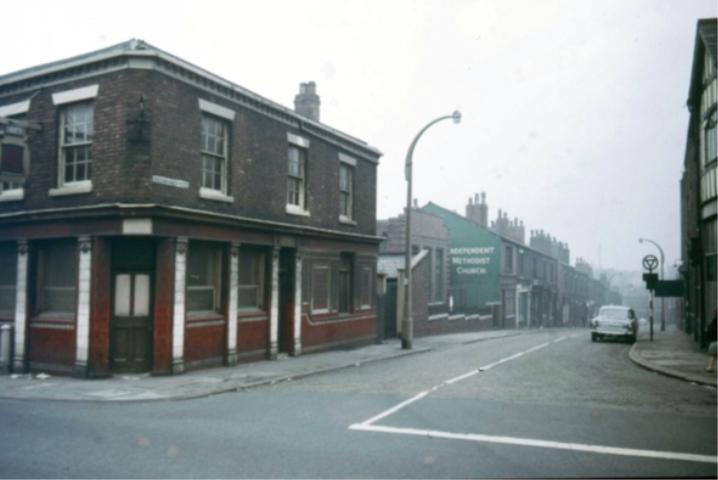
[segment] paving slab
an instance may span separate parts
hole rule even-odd
[[[707,363],[708,357],[706,352],[700,349],[698,343],[693,340],[691,336],[673,326],[667,326],[665,332],[655,328],[653,341],[650,340],[648,332],[642,332],[630,351],[629,356],[635,363],[642,367],[673,378],[708,386],[716,387],[717,381],[716,372],[706,372],[705,368]]]
[[[282,357],[275,361],[265,361],[194,371],[172,376],[153,376],[149,374],[119,375],[102,379],[82,379],[42,374],[17,374],[0,376],[0,398],[69,401],[116,402],[189,399],[269,385],[347,368],[354,368],[368,364],[465,344],[539,331],[537,329],[525,330],[494,330],[416,338],[413,350],[402,350],[400,341],[395,339],[359,348],[307,354],[297,357]]]

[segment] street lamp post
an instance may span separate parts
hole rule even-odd
[[[412,296],[412,291],[411,284],[412,280],[411,261],[412,257],[411,240],[411,220],[412,198],[412,159],[414,150],[418,141],[425,131],[435,124],[441,121],[451,119],[456,123],[460,123],[461,117],[461,113],[457,110],[450,115],[442,116],[435,119],[430,122],[419,131],[411,143],[406,156],[405,167],[405,173],[407,184],[407,200],[405,216],[406,220],[405,233],[405,283],[406,293],[404,297],[405,301],[402,322],[402,349],[412,349],[413,337]]]
[[[660,245],[656,242],[652,240],[643,238],[639,238],[639,243],[647,242],[652,244],[658,248],[660,255],[660,279],[665,281],[664,274],[664,252]],[[661,331],[665,331],[665,298],[661,296]]]

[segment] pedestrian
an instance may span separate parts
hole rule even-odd
[[[706,367],[706,372],[715,372],[717,352],[718,348],[718,330],[717,321],[718,323],[717,314],[717,309],[714,309],[712,319],[706,329],[706,338],[710,343],[708,349],[708,363]]]

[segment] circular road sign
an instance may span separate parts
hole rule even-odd
[[[651,272],[658,266],[659,262],[658,258],[654,255],[646,255],[643,259],[642,263],[644,268],[650,271]]]

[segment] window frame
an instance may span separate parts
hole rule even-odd
[[[187,251],[186,277],[185,294],[186,316],[191,317],[223,316],[223,294],[224,252],[222,246],[211,242],[195,241],[190,241]],[[208,266],[213,263],[213,271],[207,275],[214,283],[214,285],[190,285],[190,279],[192,263],[192,256],[197,254],[198,247],[209,250],[209,257],[205,262],[201,262],[203,266]],[[206,309],[190,310],[190,292],[205,290],[211,286],[214,290],[212,296],[212,308],[208,310]]]
[[[62,240],[45,243],[38,246],[35,255],[35,263],[37,274],[35,280],[36,284],[33,312],[35,317],[48,317],[65,319],[69,321],[75,318],[78,310],[79,274],[79,255],[77,244],[70,240]],[[70,264],[73,271],[69,272],[69,277],[72,281],[62,285],[48,285],[49,277],[48,271],[53,270],[49,264],[53,255],[59,255],[63,253],[71,254]],[[64,290],[71,300],[69,303],[73,308],[69,310],[55,310],[47,308],[47,293],[49,289]]]
[[[504,245],[504,263],[503,274],[514,274],[515,269],[514,268],[514,247],[511,245]]]
[[[306,211],[307,203],[307,191],[308,149],[302,146],[290,143],[287,148],[287,173],[286,196],[286,204],[288,210],[293,210]],[[290,165],[293,160],[290,153],[294,151],[297,152],[299,172],[300,175],[292,175]],[[292,182],[296,182],[298,186],[298,191],[292,192]],[[293,202],[292,194],[297,197],[297,203]]]
[[[331,269],[329,264],[314,264],[311,268],[311,291],[310,308],[312,314],[325,314],[331,312]],[[318,299],[317,294],[318,296],[315,279],[315,275],[321,271],[326,272],[326,307],[317,308],[315,304]]]
[[[58,188],[88,187],[92,185],[92,165],[93,163],[92,146],[94,142],[95,128],[95,103],[93,99],[88,99],[70,103],[62,104],[59,110],[58,135],[59,133],[58,150],[58,169],[57,182]],[[90,115],[89,128],[87,126],[88,122],[85,123],[85,132],[86,140],[80,142],[66,143],[65,133],[68,112],[72,110],[86,108]],[[67,161],[66,156],[66,152],[70,150],[78,150],[86,147],[88,159],[82,162],[75,161],[73,169],[75,179],[68,181],[66,177]],[[77,164],[82,163],[85,165],[85,178],[77,180]]]
[[[718,107],[714,106],[706,113],[703,128],[703,134],[704,144],[703,152],[704,160],[703,165],[708,166],[714,164],[718,158],[718,139],[717,135],[718,131]]]
[[[13,318],[15,313],[17,289],[17,262],[18,250],[15,244],[4,243],[0,245],[0,266],[6,263],[8,267],[2,269],[3,274],[7,275],[7,279],[3,281],[3,275],[0,273],[0,289],[5,291],[8,299],[10,299],[10,305],[8,305],[9,310],[2,310],[2,303],[0,303],[0,318]],[[7,281],[12,283],[3,283]]]
[[[200,129],[201,129],[200,147],[201,165],[201,188],[224,195],[228,195],[229,160],[230,142],[230,125],[227,120],[210,114],[206,112],[202,112]],[[206,164],[207,160],[217,161],[220,163],[219,174],[219,189],[214,187],[214,177],[208,186],[206,180],[206,175],[210,172],[213,176],[218,173],[213,169],[207,169]],[[210,136],[214,138],[215,144],[220,138],[222,147],[221,152],[214,151],[208,148]],[[220,126],[219,136],[211,131],[211,126]]]
[[[369,266],[363,266],[360,271],[360,276],[359,280],[360,284],[360,289],[359,308],[362,310],[367,310],[372,308],[374,303],[372,299],[373,295],[374,285],[375,283],[373,279],[373,269]]]
[[[266,290],[265,286],[267,275],[266,269],[267,261],[267,256],[265,251],[257,248],[246,248],[240,247],[238,264],[239,266],[239,272],[237,280],[237,307],[239,312],[260,311],[266,311]],[[256,289],[254,306],[241,305],[241,297],[240,292],[244,289]],[[252,279],[254,283],[242,283],[241,275],[246,266],[246,257],[248,256],[253,259],[250,268],[252,272]]]
[[[356,226],[355,213],[356,169],[357,163],[356,159],[340,152],[339,157],[339,222]],[[345,178],[349,180],[343,182]]]

